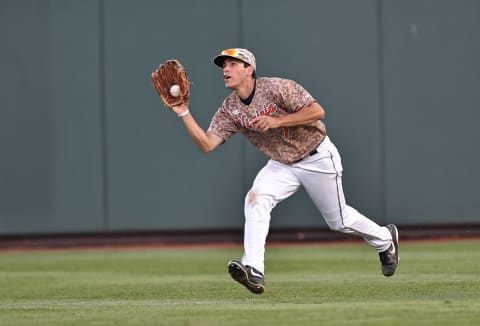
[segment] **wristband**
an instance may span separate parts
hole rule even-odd
[[[186,116],[188,113],[189,115],[189,109],[187,109],[187,110],[179,114],[178,113],[178,117],[181,117],[179,118]]]

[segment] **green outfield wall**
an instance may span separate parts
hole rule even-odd
[[[187,135],[180,120],[163,107],[150,82],[150,73],[163,60],[176,57],[184,63],[192,80],[191,110],[201,126],[207,128],[211,117],[229,92],[223,85],[221,70],[211,63],[214,55],[227,47],[247,47],[257,55],[258,75],[292,78],[304,85],[325,108],[328,132],[343,156],[345,194],[350,204],[379,223],[393,222],[400,225],[461,224],[480,223],[480,158],[478,124],[480,120],[480,0],[291,0],[183,0],[169,1],[147,0],[0,0],[0,235],[79,232],[233,229],[243,227],[243,199],[259,169],[267,160],[238,134],[210,155],[201,153]],[[327,227],[304,192],[300,192],[273,210],[271,227]]]

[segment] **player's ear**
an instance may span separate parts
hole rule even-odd
[[[253,67],[251,65],[247,65],[247,71],[250,77],[251,75],[252,77],[253,79],[254,77],[255,71]]]

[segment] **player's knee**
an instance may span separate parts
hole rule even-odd
[[[340,214],[334,214],[336,215],[331,215],[326,218],[327,223],[330,229],[333,231],[345,233],[349,233],[350,227],[349,223],[348,222],[348,218],[345,217]]]
[[[265,200],[256,190],[252,189],[247,194],[245,198],[245,210],[252,210],[256,208],[260,208],[265,205]]]
[[[268,220],[271,209],[271,203],[268,196],[262,195],[253,189],[246,194],[245,200],[245,216],[248,220],[253,218],[258,219],[266,218]]]
[[[257,202],[259,196],[257,192],[254,190],[250,190],[247,194],[245,200],[245,205],[252,206],[254,206]]]

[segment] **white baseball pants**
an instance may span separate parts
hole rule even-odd
[[[391,244],[392,238],[388,229],[377,224],[346,204],[341,181],[342,173],[341,157],[337,149],[327,136],[317,149],[318,153],[308,157],[299,162],[288,165],[271,160],[261,169],[255,179],[252,187],[246,195],[244,209],[245,218],[244,239],[244,254],[242,260],[242,264],[253,266],[264,274],[264,260],[266,239],[268,234],[272,209],[279,203],[293,194],[302,186],[306,191],[330,228],[335,231],[354,234],[364,238],[368,244],[379,252],[387,250]]]

